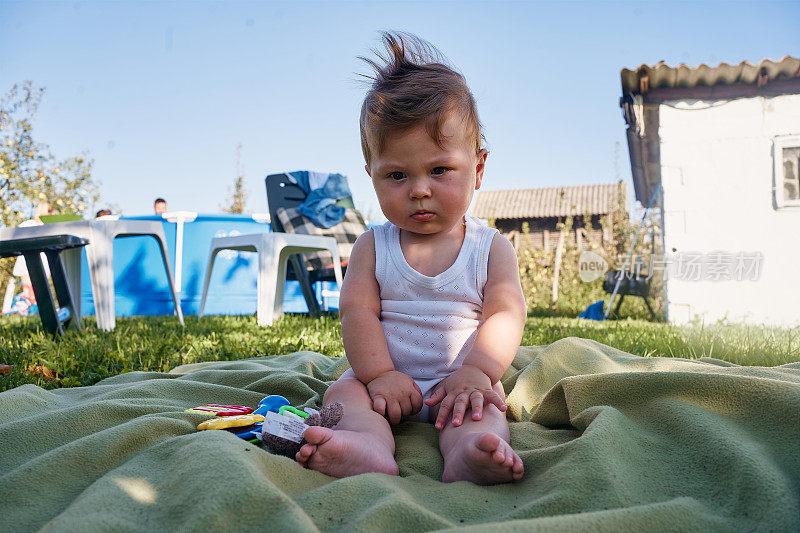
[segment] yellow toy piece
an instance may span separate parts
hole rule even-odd
[[[246,415],[242,415],[221,417],[217,417],[203,422],[197,426],[197,430],[218,430],[236,427],[245,427],[265,420],[264,416],[257,414],[248,414]]]
[[[208,411],[193,409],[188,409],[183,412],[185,412],[198,414],[207,415],[205,416],[217,417],[216,413]]]

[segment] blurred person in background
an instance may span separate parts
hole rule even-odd
[[[14,277],[9,282],[3,304],[3,314],[19,314],[23,316],[29,316],[38,312],[35,296],[30,277],[28,273],[24,257],[18,255],[12,272],[13,276],[20,278],[22,291],[14,297]],[[41,216],[56,214],[55,209],[46,201],[42,201],[38,204],[33,218],[20,223],[18,227],[25,227],[42,225]],[[45,272],[49,278],[49,269],[46,257],[43,252],[41,256]]]
[[[155,199],[154,204],[154,210],[155,214],[162,215],[167,212],[167,204],[165,199],[160,197]]]

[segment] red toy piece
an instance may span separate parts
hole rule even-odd
[[[252,413],[253,409],[245,406],[212,404],[206,404],[208,405],[201,406],[186,410],[186,412],[190,412],[209,415],[210,416],[233,416],[244,415]]]

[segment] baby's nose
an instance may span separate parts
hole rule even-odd
[[[419,180],[412,183],[410,194],[411,198],[414,199],[430,197],[430,188],[426,181]]]

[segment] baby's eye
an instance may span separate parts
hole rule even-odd
[[[447,167],[443,167],[439,166],[441,167],[435,167],[432,171],[433,174],[436,175],[441,175],[445,173],[448,170]]]
[[[391,172],[388,177],[392,179],[397,181],[401,180],[405,178],[405,176],[402,172],[396,171],[395,172]]]

